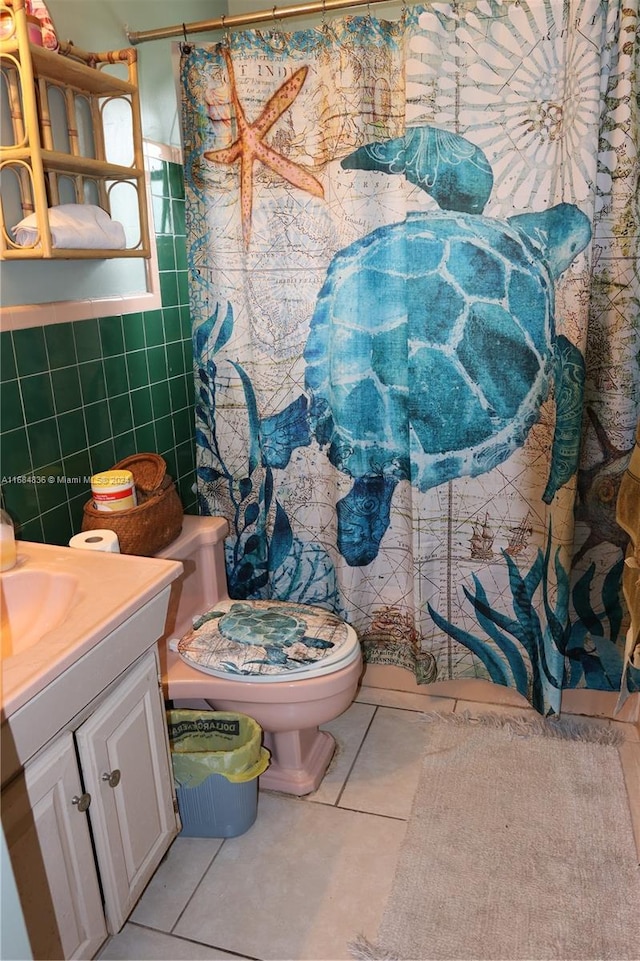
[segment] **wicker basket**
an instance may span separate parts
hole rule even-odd
[[[161,486],[166,474],[166,463],[160,455],[152,453],[143,453],[129,456],[120,461],[113,466],[112,470],[128,470],[132,473],[137,492],[147,493],[157,491]]]
[[[149,556],[164,548],[176,538],[182,529],[183,517],[183,508],[173,481],[166,471],[166,462],[158,454],[144,454],[133,455],[118,462],[112,469],[126,469],[132,472],[136,489],[138,506],[123,511],[113,512],[100,511],[95,508],[92,499],[85,504],[81,531],[108,529],[117,533],[121,553]]]

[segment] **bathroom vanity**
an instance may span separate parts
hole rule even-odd
[[[18,542],[18,567],[1,576],[3,653],[2,774],[2,821],[34,957],[41,959],[91,958],[108,935],[119,931],[180,828],[174,794],[156,642],[164,628],[171,583],[183,572],[180,563],[137,557],[95,553]],[[38,614],[49,608],[50,616],[38,619]],[[32,616],[22,621],[26,605]]]

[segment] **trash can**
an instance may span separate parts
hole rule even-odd
[[[192,710],[168,710],[167,717],[174,781],[182,825],[182,835],[192,837],[235,837],[245,832],[255,821],[257,814],[258,777],[267,769],[270,758],[269,751],[261,746],[262,730],[259,724],[247,715],[233,712],[207,712]]]

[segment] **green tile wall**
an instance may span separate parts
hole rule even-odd
[[[89,475],[110,468],[118,460],[135,452],[154,451],[164,456],[187,513],[198,513],[192,488],[195,481],[195,458],[190,314],[188,304],[182,167],[152,160],[151,179],[163,309],[2,333],[0,343],[0,471],[5,504],[23,539],[64,545],[81,527],[83,507],[90,495]]]

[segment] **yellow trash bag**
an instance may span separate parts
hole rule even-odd
[[[261,775],[269,765],[270,752],[261,746],[262,728],[253,718],[240,713],[175,709],[167,711],[167,717],[174,781],[181,787],[195,788],[213,774],[222,774],[228,781],[237,783],[251,780]]]

